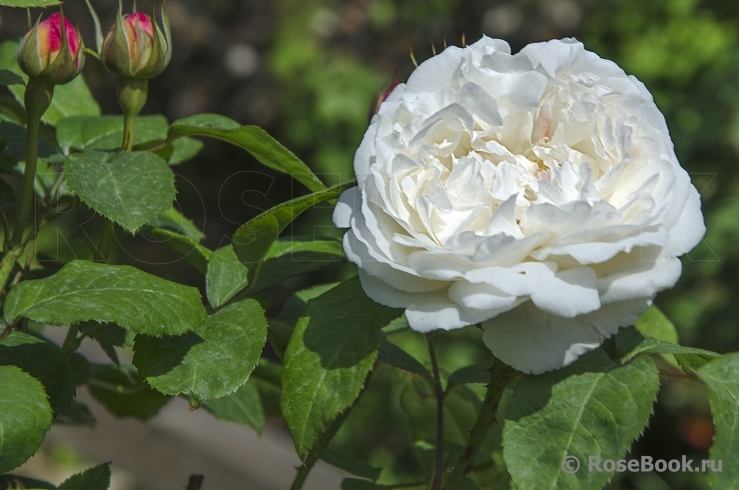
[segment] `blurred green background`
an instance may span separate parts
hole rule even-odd
[[[503,2],[474,0],[168,0],[175,44],[173,63],[163,76],[152,81],[150,100],[144,113],[163,113],[171,120],[201,112],[218,112],[246,124],[259,124],[301,157],[330,184],[352,178],[352,155],[366,128],[371,100],[394,75],[403,82],[412,70],[409,46],[420,63],[446,43],[460,45],[463,34],[472,43],[483,34],[508,40],[515,52],[529,42],[574,36],[603,57],[612,59],[647,85],[666,118],[682,165],[689,171],[702,197],[708,232],[702,245],[683,259],[684,274],[676,288],[660,295],[656,301],[677,326],[683,343],[723,352],[739,350],[739,161],[739,2],[733,0],[526,0]],[[238,226],[264,209],[304,192],[300,185],[260,167],[247,154],[211,140],[197,159],[178,167],[178,205],[205,231],[207,247],[223,246]],[[424,390],[410,377],[382,367],[334,445],[385,469],[381,481],[418,478],[424,471],[424,439],[430,437],[425,427],[411,426],[406,411],[421,413],[429,408]],[[694,382],[666,381],[650,426],[632,452],[670,460],[683,454],[705,459],[713,431],[704,391]],[[119,233],[119,260],[175,280],[201,287],[202,277],[163,245]],[[442,335],[442,366],[448,373],[461,366],[488,359],[474,328]],[[701,474],[654,474],[618,475],[610,488],[647,490],[708,488]],[[74,226],[95,228],[82,208],[62,222],[60,231],[46,232],[45,246],[49,254],[86,256],[85,247],[59,238]],[[117,113],[113,79],[90,57],[84,74],[106,113]],[[278,309],[292,293],[310,283],[334,281],[352,271],[345,265],[329,267],[310,277],[300,277],[270,291]],[[475,394],[462,392],[452,404],[449,440],[461,441],[475,407]],[[330,208],[310,212],[290,230],[295,235],[337,235],[330,225]],[[2,9],[2,38],[17,38],[25,32],[25,12]],[[93,44],[92,24],[82,1],[66,2],[67,15],[82,28],[88,46]],[[392,339],[426,363],[425,347],[420,337],[405,333]],[[115,0],[93,0],[106,27],[111,25],[116,6]]]

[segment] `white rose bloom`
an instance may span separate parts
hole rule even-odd
[[[343,241],[347,257],[359,266],[359,276],[367,296],[384,305],[404,308],[410,327],[417,331],[450,330],[482,322],[485,342],[497,358],[522,371],[536,373],[562,368],[636,320],[659,291],[674,286],[681,273],[680,257],[700,242],[705,231],[698,193],[676,159],[666,123],[645,86],[612,62],[600,58],[574,39],[531,44],[514,56],[506,42],[485,37],[467,48],[451,47],[420,65],[407,82],[396,87],[372,120],[354,160],[358,186],[342,194],[334,214],[335,225],[348,229]]]

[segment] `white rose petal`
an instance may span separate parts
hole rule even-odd
[[[665,121],[645,86],[612,62],[600,58],[574,39],[531,44],[514,56],[505,42],[485,37],[467,48],[451,47],[420,65],[405,84],[399,84],[379,108],[355,156],[354,166],[359,186],[342,194],[334,213],[335,225],[350,229],[343,240],[347,257],[359,266],[362,286],[370,298],[388,306],[405,308],[410,327],[420,332],[458,328],[482,322],[485,342],[497,357],[519,370],[538,373],[566,366],[624,326],[632,324],[660,291],[675,285],[681,273],[679,257],[697,245],[705,232],[698,193],[677,160]]]

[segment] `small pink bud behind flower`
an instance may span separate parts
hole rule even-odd
[[[46,20],[37,23],[35,27],[29,31],[21,42],[17,55],[17,60],[20,67],[29,77],[38,79],[55,85],[67,83],[78,75],[84,64],[83,42],[79,30],[75,27],[60,13],[55,13]]]
[[[400,83],[393,77],[390,83],[386,84],[378,95],[376,95],[370,107],[369,119],[371,120],[374,115],[378,113],[381,106],[384,101],[390,96],[393,91]]]
[[[127,78],[148,79],[159,75],[167,66],[171,57],[171,42],[168,21],[164,7],[162,11],[163,29],[147,14],[140,12],[124,15],[120,11],[115,24],[105,37],[100,55],[107,69],[119,77]]]

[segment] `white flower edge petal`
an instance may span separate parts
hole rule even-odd
[[[426,333],[436,330],[450,330],[457,329],[482,322],[502,313],[520,304],[521,299],[508,306],[496,309],[484,310],[474,310],[463,308],[450,300],[446,289],[424,293],[412,293],[394,288],[383,281],[359,268],[358,273],[363,289],[369,298],[383,305],[398,308],[406,308],[405,314],[411,329],[421,333]]]
[[[358,187],[353,187],[343,192],[340,196],[338,200],[332,216],[334,225],[339,228],[349,228],[351,225],[351,220],[355,209],[358,209],[361,201],[361,195]]]
[[[650,298],[603,305],[599,310],[572,318],[558,317],[540,310],[530,301],[483,324],[484,331],[483,340],[495,357],[516,369],[526,373],[537,374],[565,367],[575,361],[579,356],[600,346],[605,339],[617,333],[619,328],[631,325],[651,304]]]

